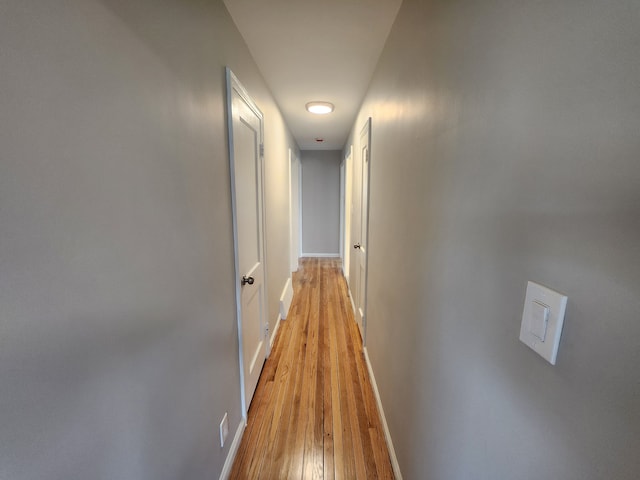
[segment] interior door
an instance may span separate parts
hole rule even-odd
[[[370,139],[371,119],[368,119],[361,132],[360,137],[357,174],[359,175],[358,189],[359,201],[359,211],[357,215],[358,225],[356,225],[357,243],[354,244],[357,281],[356,282],[357,293],[354,300],[355,304],[355,317],[360,330],[363,342],[365,342],[366,320],[367,257],[368,249],[368,208],[369,192],[370,150]]]
[[[229,124],[231,177],[237,283],[236,291],[242,384],[243,410],[245,414],[252,399],[267,352],[267,336],[264,243],[263,182],[263,160],[262,155],[263,115],[230,70],[227,70],[231,120]]]

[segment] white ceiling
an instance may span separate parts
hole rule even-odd
[[[342,149],[344,145],[385,42],[402,0],[223,0],[247,44],[301,149]],[[305,104],[312,100],[328,101],[335,104],[335,111],[328,115],[312,115],[305,110]],[[315,137],[325,138],[323,143],[316,143]]]

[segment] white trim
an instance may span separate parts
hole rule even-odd
[[[342,260],[343,266],[344,264],[345,238],[345,190],[346,168],[346,159],[343,159],[340,164],[340,231],[339,235],[340,249],[340,257]]]
[[[299,259],[303,256],[302,252],[303,246],[302,237],[303,239],[302,233],[303,229],[302,208],[302,164],[301,157],[296,155],[296,159],[298,170],[298,252],[297,250],[298,258],[298,267],[299,265]]]
[[[288,159],[289,207],[289,253],[290,271],[293,272],[297,271],[299,266],[300,246],[300,180],[299,176],[300,166],[300,162],[297,156],[293,150],[289,147],[288,152]]]
[[[369,240],[369,223],[370,201],[371,179],[371,141],[372,119],[370,116],[366,122],[360,134],[361,138],[366,131],[367,138],[367,158],[363,160],[363,172],[366,164],[367,174],[367,191],[362,193],[367,196],[366,212],[363,212],[361,216],[366,218],[366,228],[364,233],[365,251],[365,268],[364,291],[363,313],[362,324],[363,342],[366,346],[366,326],[368,315],[367,316],[368,283],[368,261],[370,249]],[[362,152],[362,145],[360,145],[361,150]]]
[[[355,303],[351,292],[351,288],[348,284],[348,288],[347,290],[351,305],[354,316],[354,321],[355,319]]]
[[[342,199],[343,205],[344,218],[342,258],[342,270],[348,285],[350,286],[350,273],[352,261],[351,238],[352,240],[352,209],[353,179],[353,145],[350,145],[349,150],[343,161],[345,167],[344,184],[344,198]]]
[[[314,258],[312,257],[319,258],[340,258],[340,254],[338,253],[302,253],[301,257],[309,257]]]
[[[289,212],[289,262],[290,266],[289,270],[293,272],[293,258],[294,242],[293,238],[294,234],[293,209],[293,191],[292,168],[292,150],[290,147],[288,150],[288,178],[289,196],[288,200]]]
[[[278,314],[275,324],[275,326],[269,338],[269,349],[271,350],[272,347],[275,340],[276,334],[279,328],[282,318],[280,314]]]
[[[395,480],[402,480],[402,476],[397,458],[383,408],[379,392],[369,357],[367,348],[363,347],[364,354],[370,378],[379,412],[390,457]]]
[[[226,480],[229,478],[234,461],[237,454],[238,450],[246,425],[244,419],[241,419],[240,424],[239,424],[235,435],[226,458],[222,471],[219,478],[221,480]]]
[[[294,291],[293,293],[292,281],[290,276],[287,280],[280,299],[280,319],[286,319],[292,302]]]
[[[347,292],[350,302],[354,316],[354,322],[356,321],[355,316],[355,305],[351,290],[351,285],[350,285],[348,280],[348,276],[344,275],[344,269],[343,270],[343,276],[345,276],[345,278],[347,282]],[[364,343],[363,346],[364,348]]]

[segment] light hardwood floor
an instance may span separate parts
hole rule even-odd
[[[248,415],[248,423],[231,472],[230,479],[393,479],[393,473],[378,411],[363,354],[361,338],[353,316],[345,280],[342,276],[339,259],[301,259],[301,267],[294,277],[294,299],[287,319],[282,322],[270,356],[264,366]]]

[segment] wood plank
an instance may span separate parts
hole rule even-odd
[[[355,380],[352,378],[353,362],[356,362],[354,353],[349,345],[349,337],[348,326],[344,317],[344,311],[341,310],[340,320],[337,320],[338,343],[340,347],[340,354],[339,356],[341,364],[340,368],[342,381],[341,382],[341,388],[344,393],[343,411],[347,413],[347,418],[342,417],[351,440],[350,456],[348,466],[352,464],[354,468],[353,472],[349,472],[349,478],[366,479],[366,468],[363,449],[356,397],[357,390],[354,386]]]
[[[334,310],[330,308],[328,317],[329,323],[330,344],[331,380],[331,394],[333,414],[334,455],[335,476],[336,480],[346,479],[344,454],[345,448],[343,439],[344,439],[342,424],[342,409],[340,391],[340,368],[338,358],[339,352],[335,322]]]
[[[307,406],[308,411],[304,447],[304,455],[303,478],[313,480],[323,478],[323,444],[322,393],[322,375],[320,371],[322,351],[320,323],[326,308],[326,277],[319,275],[318,285],[314,299],[314,304],[309,318],[310,324],[307,346],[307,351],[309,360],[306,364],[306,372],[305,379],[307,383],[304,387],[309,393]]]
[[[301,454],[295,450],[295,443],[300,423],[299,419],[301,410],[300,406],[302,390],[302,382],[304,370],[304,363],[306,344],[306,323],[301,320],[310,307],[312,288],[300,288],[295,296],[296,316],[292,326],[295,333],[288,347],[295,353],[295,361],[293,365],[292,378],[293,382],[289,390],[290,394],[286,407],[289,414],[288,422],[283,422],[283,449],[281,459],[264,478],[295,478],[290,469],[297,468],[294,464],[297,456]],[[305,280],[307,272],[302,269],[299,280],[301,286]]]
[[[354,405],[354,415],[357,419],[357,426],[359,430],[360,449],[357,453],[361,454],[361,462],[358,466],[364,469],[364,474],[361,469],[358,474],[363,476],[363,478],[371,478],[375,475],[376,469],[375,461],[369,434],[369,430],[372,420],[367,414],[366,403],[363,397],[362,387],[358,371],[358,365],[364,362],[363,352],[358,343],[354,342],[355,338],[358,342],[361,336],[354,330],[355,321],[349,324],[346,334],[347,349],[350,353],[350,359],[348,367],[350,370],[351,380],[353,387],[352,401]],[[355,423],[352,419],[352,424]]]
[[[346,343],[344,340],[344,331],[341,313],[335,304],[334,314],[335,320],[332,325],[335,330],[337,357],[336,367],[339,373],[338,377],[339,383],[338,391],[341,415],[340,422],[340,426],[342,433],[343,453],[342,451],[343,473],[343,478],[350,480],[356,478],[356,463],[353,434],[351,423],[352,413],[349,400],[349,396],[352,390],[348,388],[349,382],[347,380],[348,368],[345,368],[348,361],[349,353],[346,348]]]
[[[273,382],[267,382],[262,385],[263,395],[259,396],[253,404],[255,409],[254,414],[250,418],[253,428],[246,431],[230,475],[230,479],[240,479],[249,478],[250,472],[256,458],[254,452],[250,445],[258,444],[258,439],[264,425],[263,418],[268,418],[269,414],[268,409],[272,403],[270,400],[270,394],[273,387]],[[239,456],[242,451],[242,457]]]
[[[304,447],[303,440],[305,431],[303,397],[303,387],[307,342],[309,313],[315,292],[310,277],[311,273],[311,266],[303,270],[299,281],[302,287],[298,298],[303,298],[299,306],[296,319],[297,324],[296,329],[297,336],[296,345],[298,352],[298,360],[296,364],[296,379],[293,403],[291,407],[291,415],[287,443],[285,449],[284,459],[280,468],[280,474],[272,478],[300,478],[302,474]]]
[[[330,313],[330,303],[328,303],[326,315],[322,327],[323,356],[322,361],[323,391],[322,393],[323,405],[322,411],[323,415],[323,466],[324,478],[327,480],[334,480],[335,478],[333,424],[332,387],[332,374],[334,370],[331,365],[331,345],[329,324],[331,320]],[[328,294],[327,302],[331,301],[331,293]]]

